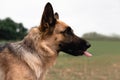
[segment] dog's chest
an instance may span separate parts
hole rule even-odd
[[[24,59],[32,70],[34,74],[35,74],[37,79],[39,78],[43,71],[42,67],[42,63],[40,59],[36,54],[26,53],[24,55]]]

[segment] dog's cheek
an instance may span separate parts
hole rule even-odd
[[[54,37],[54,41],[60,43],[58,42],[64,41],[64,37],[60,34],[58,34]]]

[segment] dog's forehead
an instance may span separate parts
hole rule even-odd
[[[57,20],[57,24],[56,25],[57,27],[55,28],[58,28],[62,30],[66,29],[68,26],[66,23],[60,20]]]

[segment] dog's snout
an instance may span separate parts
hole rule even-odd
[[[88,48],[92,46],[91,45],[88,41],[86,44],[87,49]]]

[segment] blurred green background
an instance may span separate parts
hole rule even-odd
[[[120,41],[91,41],[89,42],[93,45],[92,46],[88,51],[92,53],[93,55],[92,57],[80,56],[76,57],[65,54],[66,53],[61,52],[58,58],[54,67],[50,69],[50,70],[47,76],[47,80],[120,80]]]

